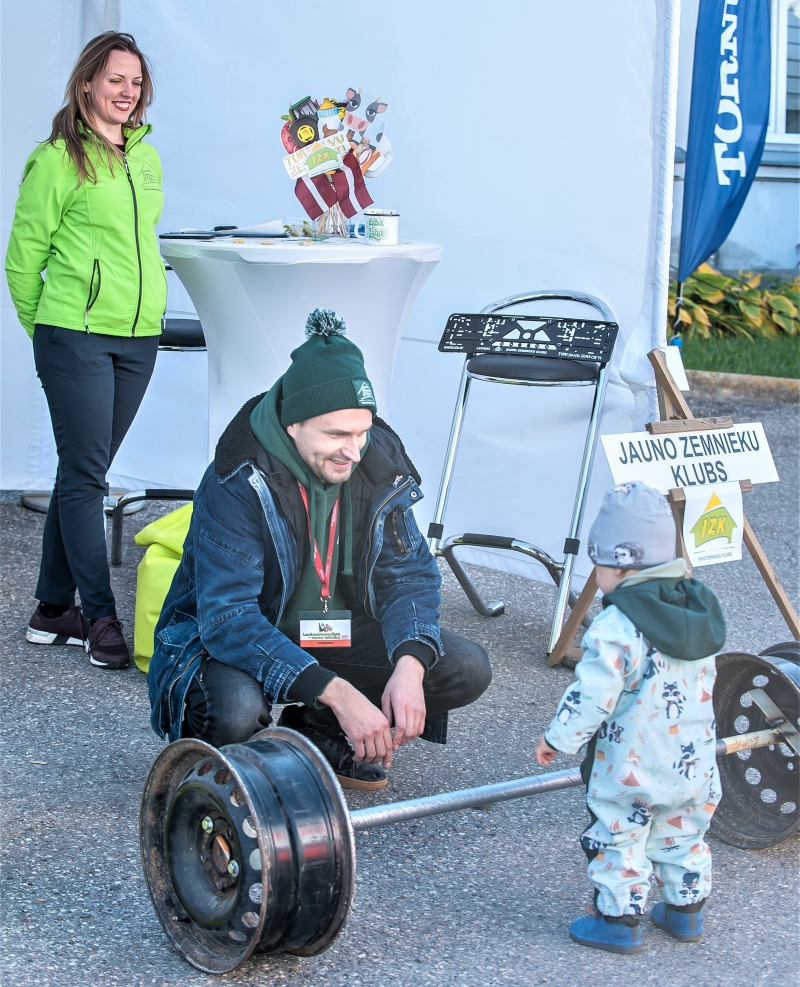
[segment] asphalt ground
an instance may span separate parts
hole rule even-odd
[[[26,645],[23,634],[32,606],[43,517],[19,507],[18,495],[7,491],[0,499],[2,530],[2,688],[3,694],[2,983],[8,987],[28,985],[179,985],[236,984],[388,987],[413,983],[470,987],[499,984],[626,985],[647,983],[709,985],[795,983],[798,969],[798,836],[764,852],[744,852],[712,839],[715,889],[703,916],[707,932],[700,945],[678,944],[644,922],[644,952],[627,958],[574,945],[567,936],[569,920],[584,913],[591,897],[578,837],[587,820],[581,790],[571,790],[369,831],[356,836],[359,861],[356,905],[346,929],[332,949],[316,958],[258,957],[220,979],[199,974],[173,951],[154,916],[141,873],[137,835],[139,800],[148,767],[163,745],[149,730],[146,678],[135,668],[115,673],[92,668],[80,648]],[[494,683],[478,703],[451,716],[450,739],[444,748],[419,741],[401,749],[384,792],[347,795],[352,808],[537,773],[532,750],[572,675],[568,670],[547,668],[544,653],[554,591],[545,585],[480,569],[472,572],[487,598],[506,600],[506,615],[486,621],[474,612],[452,577],[445,572],[443,624],[486,646],[494,667]],[[798,406],[737,403],[736,421],[763,421],[783,482],[759,486],[745,501],[747,514],[796,607],[798,603]],[[730,631],[726,649],[757,652],[790,636],[751,559],[702,571],[722,603]],[[160,504],[126,520],[125,564],[112,575],[122,618],[132,632],[135,569],[142,552],[132,544],[133,532],[169,507]],[[696,414],[729,413],[730,406],[693,402]],[[561,755],[552,767],[567,767],[572,760]]]

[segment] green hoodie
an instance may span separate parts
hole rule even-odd
[[[5,264],[9,288],[20,322],[32,338],[35,323],[116,336],[146,336],[159,334],[166,306],[166,277],[154,230],[163,208],[160,161],[156,149],[142,139],[152,131],[149,124],[136,129],[124,128],[125,146],[124,163],[116,159],[109,170],[106,152],[87,139],[87,149],[98,180],[78,182],[77,170],[67,154],[63,140],[39,145],[29,158],[24,168]]]
[[[327,484],[318,479],[301,457],[291,439],[279,422],[279,403],[282,383],[280,379],[251,412],[250,423],[256,437],[266,450],[283,464],[308,493],[311,525],[323,563],[327,554],[330,519],[335,500],[341,491],[340,514],[332,563],[329,610],[345,609],[344,599],[335,591],[339,564],[339,536],[344,528],[344,574],[352,574],[352,510],[349,481],[341,484]],[[306,551],[299,581],[285,609],[278,626],[291,640],[297,640],[299,632],[299,614],[301,610],[319,611],[322,607],[320,596],[320,582],[313,563],[312,551]]]
[[[622,580],[613,591],[603,597],[603,607],[614,605],[627,616],[648,642],[664,654],[675,659],[691,661],[701,660],[719,652],[725,642],[726,630],[724,618],[715,595],[701,582],[689,576],[689,571],[683,559],[676,559],[669,563],[641,571]]]

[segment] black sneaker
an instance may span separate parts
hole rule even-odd
[[[25,636],[28,642],[36,644],[71,645],[84,645],[85,623],[80,606],[71,606],[58,617],[47,618],[38,606],[31,617]]]
[[[368,764],[354,761],[352,748],[331,713],[325,716],[326,711],[318,711],[306,706],[291,705],[284,707],[277,725],[290,728],[304,735],[317,747],[332,767],[342,788],[371,791],[382,789],[387,785],[387,772],[380,764]]]
[[[87,620],[85,647],[90,659],[91,664],[99,667],[114,670],[119,670],[128,667],[130,658],[128,648],[123,636],[123,624],[116,616],[109,616],[95,619],[90,625]]]

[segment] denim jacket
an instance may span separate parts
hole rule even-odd
[[[299,577],[306,548],[305,517],[297,486],[286,469],[257,442],[249,424],[249,414],[261,395],[246,404],[220,438],[213,464],[207,470],[195,494],[193,514],[181,562],[168,592],[155,633],[155,648],[148,673],[152,730],[171,741],[179,738],[186,694],[204,654],[243,670],[260,682],[268,702],[283,702],[299,674],[317,662],[276,628]],[[420,641],[434,650],[434,661],[443,653],[439,631],[440,581],[438,566],[416,524],[412,508],[422,498],[418,477],[397,435],[376,418],[368,448],[352,479],[355,576],[338,578],[348,604],[379,620],[389,656],[405,641]]]

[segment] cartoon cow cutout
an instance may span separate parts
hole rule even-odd
[[[386,169],[393,159],[390,143],[384,132],[384,115],[388,104],[370,94],[348,88],[346,92],[347,103],[345,108],[344,125],[347,131],[347,137],[358,160],[363,175],[372,178],[379,177]]]

